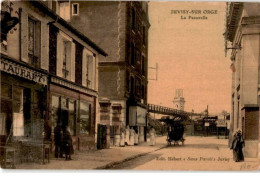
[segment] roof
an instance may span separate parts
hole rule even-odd
[[[239,2],[231,2],[229,12],[227,13],[229,13],[227,17],[227,39],[232,42],[233,42],[233,41],[235,37],[236,31],[238,26],[239,20],[241,16],[243,8],[243,3]]]
[[[105,56],[109,55],[102,49],[87,37],[71,25],[57,14],[51,10],[51,9],[41,2],[39,1],[30,1],[31,3],[37,7],[46,14],[50,16],[50,17],[54,19],[59,23],[68,29],[78,37],[91,46],[91,47],[104,56]]]

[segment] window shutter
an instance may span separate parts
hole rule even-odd
[[[71,44],[71,58],[70,56],[71,60],[71,72],[70,70],[71,74],[71,81],[74,82],[75,82],[75,44],[73,41]]]
[[[86,71],[87,67],[86,69],[87,65],[87,62],[86,64],[87,58],[86,59],[87,54],[86,49],[83,49],[83,55],[82,59],[83,57],[82,64],[82,85],[85,86],[86,86]]]
[[[22,54],[21,59],[21,60],[27,63],[29,62],[28,55],[28,14],[24,12],[22,12],[21,15],[21,41],[22,45],[21,46],[20,45]]]
[[[62,37],[60,33],[58,33],[57,40],[57,72],[56,70],[57,76],[62,77],[62,73],[63,59],[63,42]]]

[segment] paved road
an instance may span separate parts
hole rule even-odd
[[[126,170],[124,169],[145,170],[202,170],[207,171],[211,170],[215,171],[220,170],[248,170],[257,169],[257,163],[253,160],[246,160],[246,162],[242,162],[238,163],[234,162],[232,158],[232,151],[228,149],[227,140],[223,139],[217,139],[213,137],[186,137],[185,146],[170,146],[137,158],[118,164],[108,169],[119,169]]]

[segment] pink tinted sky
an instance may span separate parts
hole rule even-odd
[[[219,113],[223,110],[230,112],[231,92],[231,73],[230,66],[231,62],[229,56],[225,57],[224,48],[224,40],[223,35],[225,28],[225,2],[152,2],[149,3],[149,18],[151,26],[149,30],[149,67],[154,67],[157,62],[159,66],[157,81],[150,80],[148,84],[148,102],[154,104],[170,107],[174,108],[172,101],[175,94],[175,89],[183,89],[184,95],[186,101],[185,106],[185,111],[191,111],[193,108],[195,112],[200,112],[206,109],[209,104],[209,113]],[[171,14],[171,10],[217,10],[217,14],[205,15],[190,15],[193,16],[207,16],[208,20],[181,20],[179,15],[175,14]],[[149,69],[149,77],[154,79],[155,75],[154,70]]]

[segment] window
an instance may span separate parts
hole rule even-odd
[[[72,6],[72,15],[75,16],[77,15],[78,17],[79,13],[79,4],[77,3],[73,3]]]
[[[142,55],[141,64],[142,75],[145,75],[145,57],[143,56]]]
[[[136,24],[136,20],[135,11],[136,10],[132,9],[132,29],[135,30],[136,25],[135,27]]]
[[[39,67],[40,65],[40,36],[41,38],[40,29],[40,22],[33,19],[29,17],[28,20],[28,52],[29,64],[34,65],[32,66]]]
[[[24,122],[23,105],[23,88],[17,87],[14,86],[13,89],[13,123],[13,136],[24,136]]]
[[[146,86],[142,85],[142,94],[141,98],[144,99],[145,97],[145,87]]]
[[[57,126],[58,122],[59,113],[60,103],[60,98],[57,96],[52,96],[52,100],[51,104],[52,102],[52,107],[51,111],[52,115],[52,132],[54,132],[54,128]]]
[[[63,62],[62,73],[62,77],[66,79],[67,79],[69,75],[69,72],[70,68],[69,70],[70,54],[71,46],[71,42],[69,42],[64,40],[63,43]]]
[[[76,120],[75,121],[76,117],[76,101],[72,100],[69,100],[69,124],[68,124],[70,128],[70,131],[71,135],[75,135],[75,128],[76,130],[75,126]]]
[[[86,59],[87,58],[86,74],[86,84],[88,88],[92,88],[93,80],[93,74],[94,70],[93,68],[94,60],[92,55],[87,55]]]
[[[89,134],[90,130],[90,123],[91,109],[91,105],[88,103],[80,101],[80,133],[83,134]]]
[[[83,55],[82,72],[82,85],[87,87],[91,89],[95,89],[95,85],[96,71],[96,65],[95,54],[90,51],[86,49],[84,49],[83,51]]]
[[[137,96],[140,97],[141,95],[141,80],[138,78],[136,78],[136,87],[135,91]]]
[[[131,91],[130,89],[131,93],[134,93],[134,77],[131,76]]]
[[[130,74],[128,70],[126,70],[126,89],[129,93],[130,89]]]
[[[70,13],[71,15],[70,10],[70,2],[68,1],[62,1],[60,2],[59,3],[59,12],[60,18],[61,16],[64,20],[69,21],[70,21]]]
[[[135,66],[135,46],[132,42],[131,47],[131,65],[134,66]]]
[[[144,25],[142,28],[142,34],[143,34],[142,38],[143,40],[142,41],[144,46],[146,43],[146,29]]]

